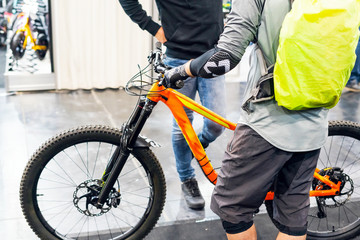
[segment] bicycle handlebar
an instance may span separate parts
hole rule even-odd
[[[163,61],[163,54],[161,48],[161,44],[160,42],[156,42],[155,47],[155,52],[151,52],[149,56],[148,55],[148,60],[150,64],[153,63],[153,67],[155,72],[159,74],[159,86],[163,86],[168,87],[164,83],[165,80],[164,75],[166,71],[171,69],[171,67],[164,64]],[[175,85],[177,88],[178,89],[182,88],[184,86],[184,82],[183,80],[179,80],[177,81],[176,81]]]
[[[155,49],[155,51],[150,53],[150,54],[148,57],[148,62],[153,65],[154,70],[156,73],[163,74],[168,67],[163,63],[162,58],[163,56],[161,48],[161,44],[160,42],[156,42]]]

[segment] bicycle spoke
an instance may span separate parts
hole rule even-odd
[[[107,223],[111,238],[112,240],[113,237],[110,225],[109,224],[108,218],[106,214],[105,217]]]
[[[144,209],[146,209],[146,207],[133,203],[125,200],[122,201],[125,202],[132,206],[134,206]],[[123,210],[123,211],[127,212],[124,210]]]
[[[119,223],[117,217],[113,214],[115,213],[111,212],[111,215],[116,223],[117,226],[116,229],[121,231],[119,232],[122,234],[126,233],[122,230],[122,228]]]
[[[346,211],[346,208],[344,206],[344,211],[346,218],[348,222],[349,224],[350,222],[350,220],[348,215]]]
[[[353,212],[353,210],[345,205],[343,205],[346,210],[347,208],[349,212],[353,214],[352,215],[358,218],[359,216]]]
[[[139,169],[143,167],[141,165],[137,167],[136,167],[133,169],[125,173],[120,175],[119,178],[123,178],[124,177],[128,174],[130,174],[130,173]]]
[[[96,156],[94,165],[93,170],[91,176],[91,178],[94,178],[94,174],[96,167],[99,155],[100,145],[101,147],[101,142],[98,143],[98,144]]]
[[[74,146],[77,152],[78,153],[82,163],[84,166],[87,172],[88,173],[85,173],[88,178],[90,177],[90,174],[86,165],[85,164],[84,160],[83,160],[82,156],[78,150],[77,145]],[[87,142],[86,144],[88,144]],[[88,150],[87,151],[88,153]]]
[[[56,212],[57,213],[53,213],[50,215],[49,213],[49,216],[53,215],[55,216],[65,213],[63,212],[69,208],[69,204],[71,207],[72,202],[67,202],[61,205],[59,205],[55,207],[47,208],[43,208],[43,212],[47,212],[50,211],[58,209],[56,208],[60,208],[62,209]],[[50,201],[53,203],[56,201],[54,201]],[[57,202],[61,202],[59,201],[57,201]]]
[[[68,172],[64,170],[64,169],[58,162],[54,157],[53,159],[54,161],[57,165],[68,178],[73,184],[74,182],[75,187],[77,185],[76,183],[68,173]],[[46,167],[46,169],[50,171],[61,178],[63,178],[64,180],[68,180],[64,178],[59,174],[58,174],[51,170]]]
[[[321,230],[320,229],[320,224],[321,222],[319,218],[318,228],[317,226],[317,231]]]
[[[130,192],[123,191],[123,193],[125,193],[140,197],[148,199],[150,199],[150,197],[148,196],[143,196],[143,195]]]
[[[80,170],[81,171],[86,175],[87,175],[87,173],[83,171],[83,169],[75,162],[77,161],[75,161],[67,154],[65,150],[63,151],[66,156],[77,166]]]
[[[94,218],[96,228],[99,239],[100,239],[100,235],[99,228],[97,222],[97,218]]]
[[[64,222],[67,218],[67,217],[70,213],[71,212],[75,209],[72,208],[69,208],[69,210],[66,215],[62,218],[55,228],[56,231]],[[67,235],[66,233],[65,236]]]
[[[339,159],[341,151],[343,147],[343,144],[345,139],[343,136],[342,141],[341,145],[340,143],[340,148],[337,155],[335,164],[333,165],[336,166],[337,166],[337,163]],[[346,158],[345,159],[346,161]]]
[[[79,220],[76,220],[78,221],[74,224],[72,226],[67,232],[65,235],[66,236],[70,235],[70,232],[74,231],[73,230],[76,226],[76,225],[82,221],[82,219],[87,218],[87,216],[83,215],[82,215]]]
[[[330,231],[329,227],[329,223],[328,218],[325,218],[327,230]],[[328,215],[329,214],[326,208],[325,209],[325,214]]]
[[[120,184],[125,185],[130,184],[134,182],[137,182],[138,181],[147,179],[147,176],[139,176],[139,177],[132,179],[126,182],[123,182]]]
[[[135,227],[129,223],[118,216],[117,215],[113,215],[114,217],[124,223],[131,228]]]
[[[88,216],[86,222],[85,220],[79,231],[76,239],[78,239],[80,236],[82,232],[81,230],[83,229],[85,225],[88,221]],[[89,235],[89,230],[88,233]]]
[[[330,159],[329,155],[330,157],[330,153],[332,148],[333,141],[333,137],[332,137],[330,142],[330,146],[329,151],[327,155],[327,165],[324,165],[324,167],[330,166],[329,165]],[[326,154],[326,149],[325,152]]]
[[[68,182],[72,184],[70,184],[61,182],[48,179],[44,178],[40,178],[40,180],[47,181],[47,182],[56,183],[61,185],[65,185],[65,186],[61,188],[67,188],[76,186],[76,184],[71,182]],[[38,190],[51,189],[55,189],[52,187],[48,188],[41,188],[41,189],[39,188]],[[67,181],[67,179],[63,178],[63,179]],[[56,175],[60,177],[62,176],[58,175]],[[58,187],[56,188],[60,188],[62,187]]]
[[[353,145],[355,142],[355,141],[354,139],[350,147],[349,148],[349,149],[346,155],[345,160],[344,160],[342,165],[341,167],[342,169],[346,161],[347,160],[350,153]]]

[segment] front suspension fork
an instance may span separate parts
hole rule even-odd
[[[122,170],[129,156],[132,151],[136,141],[146,121],[152,112],[153,108],[157,103],[148,99],[140,98],[138,102],[137,106],[128,121],[123,127],[122,131],[122,135],[119,147],[117,147],[112,156],[102,178],[104,184],[101,191],[98,196],[95,200],[95,205],[99,208],[101,208],[108,198],[109,194]]]

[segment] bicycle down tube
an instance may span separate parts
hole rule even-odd
[[[165,89],[164,87],[154,83],[147,98],[155,102],[162,101],[169,107],[183,134],[195,158],[198,162],[203,172],[207,178],[211,183],[216,184],[217,178],[217,174],[213,167],[204,150],[190,122],[184,109],[183,108],[184,106],[217,123],[231,130],[235,130],[236,124],[230,121],[211,111],[197,103],[193,100],[178,92],[172,89]],[[160,92],[156,94],[151,92]]]

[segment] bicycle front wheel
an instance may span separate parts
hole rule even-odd
[[[23,212],[28,223],[35,233],[42,239],[133,239],[141,239],[147,235],[156,223],[164,206],[166,189],[164,175],[158,160],[149,148],[135,148],[127,161],[112,190],[107,201],[102,209],[94,207],[89,196],[102,187],[101,177],[114,151],[119,144],[121,135],[120,130],[101,126],[86,126],[62,133],[51,139],[38,149],[26,166],[23,175],[20,188],[20,199]]]
[[[24,55],[25,53],[25,49],[23,45],[24,45],[25,39],[26,36],[25,36],[24,32],[19,32],[15,34],[14,34],[12,38],[10,43],[10,47],[12,51],[14,58],[17,60],[21,59]]]

